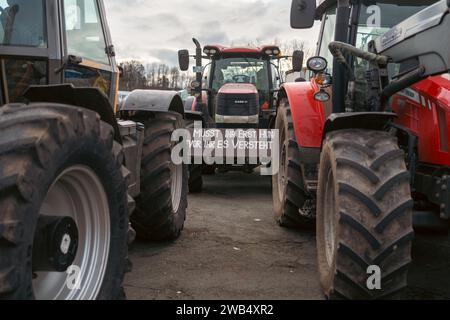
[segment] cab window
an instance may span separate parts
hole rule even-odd
[[[6,84],[6,91],[4,94],[4,100],[10,103],[17,102],[24,102],[23,94],[30,85],[43,85],[47,84],[47,61],[20,59],[13,59],[1,59],[0,70],[4,69],[5,80]]]
[[[45,11],[45,1],[15,0],[0,0],[0,45],[15,46],[21,46],[43,48],[47,46],[44,15]]]
[[[361,4],[359,13],[359,17],[355,47],[368,51],[368,46],[371,41],[385,33],[393,27],[407,18],[424,9],[428,6],[436,2],[436,0],[425,0],[423,1],[405,1],[401,3],[390,3],[378,2],[370,4]],[[366,73],[369,67],[369,62],[363,59],[357,58],[353,60],[353,66],[355,77],[355,95],[356,111],[360,108],[365,108],[367,104],[366,95],[368,88],[368,83],[366,77]],[[396,75],[400,71],[402,66],[397,64],[390,64],[388,70],[390,76]]]
[[[322,22],[322,35],[320,43],[319,52],[318,54],[323,57],[328,61],[328,72],[332,74],[333,62],[333,57],[328,47],[330,42],[334,41],[335,37],[336,12],[336,8],[334,7],[328,10],[324,16]]]
[[[209,84],[211,68],[211,64],[207,64],[209,65],[206,65],[203,72],[202,85],[203,88],[209,88]]]
[[[106,43],[101,21],[98,6],[96,0],[64,0],[66,36],[68,50],[68,54],[78,56],[86,59],[95,61],[106,65],[110,64],[109,58],[106,52]]]
[[[279,89],[281,81],[281,78],[279,73],[279,69],[272,63],[271,64],[272,85],[274,90],[275,90]]]

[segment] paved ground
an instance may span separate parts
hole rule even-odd
[[[280,228],[273,220],[270,178],[236,173],[205,177],[205,191],[199,195],[190,195],[188,215],[185,231],[179,240],[173,243],[160,245],[136,242],[131,249],[130,256],[134,265],[133,272],[127,276],[125,283],[128,299],[312,299],[322,299],[317,278],[314,235],[301,233]],[[429,236],[419,238],[414,247],[415,264],[411,268],[409,298],[442,299],[450,299],[450,242],[448,237],[439,237],[439,243]]]

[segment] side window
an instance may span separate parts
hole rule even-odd
[[[43,85],[47,84],[47,61],[42,61],[22,59],[2,59],[0,70],[5,74],[6,80],[6,87],[5,100],[11,103],[24,101],[23,94],[30,85]]]
[[[204,88],[209,88],[210,81],[210,77],[211,65],[209,64],[207,65],[206,65],[203,71],[202,86]]]
[[[279,89],[281,80],[280,77],[277,67],[273,64],[271,62],[271,67],[272,81],[273,89]]]
[[[336,8],[331,8],[333,9],[328,10],[326,14],[324,15],[323,20],[323,29],[321,41],[320,46],[319,55],[327,59],[328,63],[328,69],[329,73],[332,73],[333,63],[333,56],[329,50],[328,46],[330,42],[334,41],[335,37],[336,12]]]
[[[39,1],[35,0],[31,1],[17,0],[0,0],[0,45],[22,46],[31,47],[43,48],[47,46],[45,23],[45,3],[43,0]]]
[[[99,9],[96,0],[64,0],[66,35],[68,50],[68,54],[78,56],[104,64],[108,65],[110,64],[109,59],[106,53],[106,43],[100,18]]]

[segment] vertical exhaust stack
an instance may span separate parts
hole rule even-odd
[[[192,38],[193,41],[196,47],[195,59],[196,63],[195,67],[196,79],[195,83],[196,83],[194,90],[193,89],[196,99],[196,103],[198,110],[202,111],[206,120],[207,118],[206,124],[209,128],[213,122],[210,115],[211,113],[206,104],[203,100],[203,67],[202,63],[203,57],[202,47],[199,41],[195,38]]]

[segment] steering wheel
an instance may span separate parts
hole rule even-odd
[[[233,81],[235,81],[235,83],[250,83],[251,78],[249,76],[245,75],[236,75],[232,77]]]

